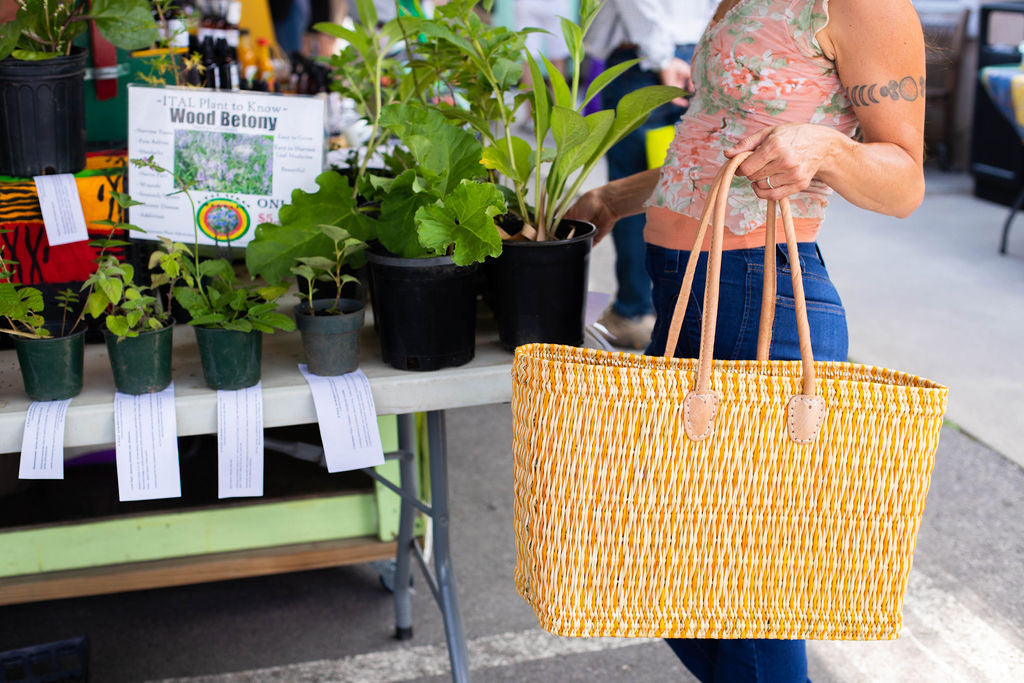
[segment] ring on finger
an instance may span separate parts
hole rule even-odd
[[[765,178],[765,181],[770,189],[775,189],[770,179],[770,175]]]

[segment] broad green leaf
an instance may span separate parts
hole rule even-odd
[[[307,280],[312,281],[316,276],[312,268],[305,265],[299,265],[291,267],[291,272],[297,276]]]
[[[384,108],[381,118],[382,125],[399,137],[415,158],[419,166],[418,171],[436,197],[444,197],[463,180],[483,177],[484,169],[480,163],[482,150],[481,144],[474,135],[454,124],[437,111],[418,105],[391,104]]]
[[[454,245],[452,257],[457,266],[483,261],[487,256],[497,257],[501,252],[502,244],[493,218],[507,211],[500,191],[493,184],[464,181],[455,191],[442,202],[423,207],[416,214],[420,243],[435,254],[446,254],[450,245]]]
[[[319,189],[311,194],[297,188],[292,194],[291,203],[282,206],[278,216],[280,224],[264,223],[257,226],[254,238],[246,247],[246,264],[250,274],[275,282],[286,279],[297,256],[333,256],[333,242],[318,226],[325,224],[342,226],[356,238],[366,241],[375,237],[375,225],[372,219],[360,213],[348,179],[334,171],[327,171],[316,178]]]
[[[356,0],[356,5],[359,16],[360,23],[364,26],[372,29],[378,24],[378,17],[375,5],[373,0]]]
[[[321,224],[319,228],[335,242],[342,242],[350,238],[350,233],[343,228],[337,226],[326,224]]]
[[[100,278],[97,283],[97,287],[106,297],[111,304],[117,305],[121,301],[123,290],[123,283],[119,280],[115,278],[108,278],[104,279]]]
[[[417,172],[410,170],[400,175],[393,184],[391,193],[382,201],[379,222],[379,238],[382,245],[393,254],[408,258],[414,258],[427,255],[417,236],[415,215],[419,209],[435,200],[432,195],[424,192],[414,192],[413,185]]]
[[[564,17],[560,17],[560,21],[565,44],[574,63],[578,63],[582,61],[583,55],[583,33],[580,26]]]
[[[634,59],[619,63],[602,71],[591,83],[588,87],[582,104],[583,108],[609,84],[624,72],[641,61],[640,59]]]
[[[289,317],[280,313],[273,312],[262,315],[258,319],[259,321],[277,329],[284,331],[291,331],[295,329],[295,322]]]
[[[118,337],[121,338],[128,336],[131,326],[124,316],[120,316],[108,315],[105,320],[106,327],[114,334]]]
[[[517,86],[522,76],[523,70],[522,65],[507,59],[500,58],[494,61],[493,67],[494,73],[499,87],[502,91],[509,90]]]
[[[37,51],[21,49],[15,49],[11,52],[11,56],[22,61],[42,61],[54,58],[58,56],[58,53],[41,51]]]
[[[129,194],[111,190],[110,193],[121,208],[129,208],[133,206],[145,205],[143,203],[133,200]]]
[[[289,288],[287,285],[270,285],[268,286],[257,287],[255,291],[262,300],[270,302],[275,301],[286,293]]]
[[[109,42],[124,50],[134,50],[151,46],[159,37],[158,29],[152,17],[150,3],[146,0],[92,0],[91,10],[87,16],[94,21],[97,29]]]
[[[229,281],[234,279],[233,269],[230,262],[222,258],[211,259],[200,261],[199,268],[199,274],[204,277],[216,277],[228,279]]]
[[[557,155],[562,156],[586,140],[588,133],[588,126],[583,116],[574,110],[560,106],[555,106],[551,113],[551,129],[556,145]]]
[[[602,144],[614,122],[614,113],[610,110],[603,110],[589,115],[584,119],[588,129],[587,137],[582,143],[561,159],[556,173],[564,178],[577,169],[597,160],[601,155],[603,157]]]
[[[22,25],[22,20],[15,18],[5,23],[0,24],[0,59],[4,59],[10,56],[21,35]]]
[[[552,86],[555,105],[572,109],[575,103],[573,102],[570,90],[561,72],[543,55],[541,57],[547,70],[549,80]]]
[[[127,313],[125,317],[129,328],[134,328],[141,321],[144,311],[140,309],[141,310],[134,310]]]
[[[611,133],[611,138],[605,141],[606,145],[610,146],[641,126],[647,119],[652,111],[676,98],[685,96],[685,90],[672,86],[656,85],[645,87],[627,94],[620,100],[616,108],[615,120]]]
[[[231,320],[222,322],[218,326],[225,329],[243,332],[251,332],[253,328],[252,324],[249,320],[243,319]]]
[[[532,98],[532,114],[534,121],[534,130],[537,140],[543,140],[546,136],[549,126],[551,105],[544,79],[539,66],[533,56],[527,53],[527,59],[533,84],[531,92]]]
[[[85,310],[88,315],[94,318],[100,317],[107,308],[110,302],[108,298],[103,292],[94,290],[89,295],[86,301]]]
[[[314,256],[312,257],[301,257],[296,259],[301,263],[314,269],[324,271],[330,271],[336,268],[336,263],[334,260],[319,256]]]

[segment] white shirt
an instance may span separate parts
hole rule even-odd
[[[644,70],[659,71],[666,67],[674,55],[676,45],[697,43],[718,4],[718,0],[606,0],[594,21],[586,39],[588,51],[596,58],[605,59],[622,43],[636,43],[642,61],[640,65]]]

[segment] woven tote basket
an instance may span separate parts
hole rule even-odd
[[[816,639],[889,639],[898,637],[905,590],[946,404],[946,387],[896,371],[848,363],[813,361],[789,202],[769,203],[766,243],[775,245],[776,213],[781,209],[792,267],[802,361],[767,361],[775,299],[775,249],[766,249],[765,291],[756,361],[712,361],[726,195],[741,155],[723,167],[715,181],[695,242],[699,246],[714,215],[699,359],[674,359],[543,344],[524,345],[516,350],[513,377],[516,586],[547,631],[566,636]],[[697,247],[691,254],[666,348],[674,351],[696,267]]]

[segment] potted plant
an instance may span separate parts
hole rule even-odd
[[[190,253],[185,245],[164,239],[165,251],[155,251],[150,257],[151,286],[135,284],[133,265],[119,262],[114,256],[106,256],[99,261],[97,269],[82,287],[90,291],[85,304],[85,313],[95,318],[104,317],[104,335],[117,392],[136,395],[161,391],[170,384],[174,318],[170,314],[173,288],[182,273],[184,260]],[[165,305],[158,293],[158,286],[168,284],[168,300]]]
[[[0,175],[31,176],[49,173],[72,173],[80,171],[85,165],[84,76],[86,50],[71,46],[74,39],[85,32],[92,21],[102,36],[119,48],[128,50],[146,47],[159,37],[147,0],[21,0],[16,18],[0,25]]]
[[[359,360],[359,340],[364,321],[364,304],[360,299],[342,298],[341,294],[346,284],[358,284],[358,279],[344,272],[345,267],[366,248],[366,243],[354,238],[343,228],[325,224],[318,227],[334,244],[334,259],[318,256],[297,258],[298,264],[292,267],[292,272],[306,281],[306,298],[295,307],[296,324],[300,331],[309,371],[316,375],[335,376],[355,371]],[[332,282],[335,295],[331,298],[317,298],[316,282]]]
[[[510,220],[504,222],[502,257],[488,262],[487,273],[498,318],[501,341],[507,349],[535,341],[582,345],[589,255],[596,229],[591,225],[563,219],[582,186],[610,147],[640,126],[654,109],[683,94],[681,90],[666,86],[650,86],[626,95],[615,109],[583,115],[584,108],[616,77],[637,62],[629,60],[604,72],[582,93],[580,79],[584,37],[601,5],[595,0],[581,2],[579,24],[562,19],[563,32],[573,68],[570,83],[544,58],[550,90],[535,58],[524,51],[524,33],[486,25],[474,11],[480,0],[455,0],[437,8],[434,20],[403,19],[409,31],[424,35],[424,44],[417,49],[417,70],[451,86],[469,105],[459,108],[439,99],[438,106],[447,116],[469,124],[484,140],[483,163],[508,186]],[[514,134],[512,127],[518,107],[529,106],[535,146]],[[512,98],[510,94],[520,80],[524,60],[531,72],[533,88]]]
[[[14,263],[4,257],[4,243],[0,239],[0,316],[7,325],[0,331],[13,337],[26,393],[32,400],[46,401],[67,399],[77,395],[81,391],[82,383],[85,329],[77,330],[78,320],[69,321],[78,298],[71,290],[57,294],[57,301],[62,310],[62,316],[59,322],[48,323],[43,316],[44,302],[42,294],[37,288],[20,285],[11,281],[11,274],[7,267]]]
[[[211,389],[235,390],[252,386],[259,382],[261,374],[262,333],[272,333],[277,329],[288,331],[295,330],[294,320],[276,311],[277,301],[288,289],[286,285],[261,285],[254,282],[241,283],[231,262],[224,258],[201,259],[199,255],[198,236],[199,231],[195,205],[186,182],[175,175],[175,184],[190,202],[195,239],[194,249],[184,251],[178,283],[172,289],[174,299],[186,310],[191,319],[188,323],[195,331],[205,380]],[[149,159],[131,159],[136,166],[158,173],[174,174]],[[150,259],[173,259],[174,255],[169,251],[156,249]]]

